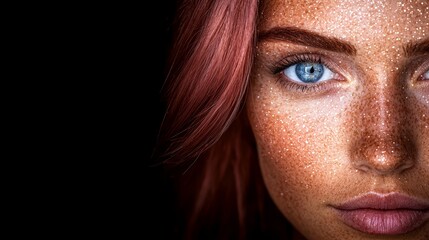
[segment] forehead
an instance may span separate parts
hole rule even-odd
[[[259,30],[264,31],[274,27],[291,26],[313,31],[329,36],[356,41],[377,40],[389,38],[396,39],[406,35],[409,40],[419,40],[429,35],[429,1],[425,0],[390,0],[386,1],[366,0],[264,0],[260,9],[260,17]]]

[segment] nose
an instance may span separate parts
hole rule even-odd
[[[364,172],[380,175],[385,175],[399,173],[411,168],[415,165],[417,153],[415,139],[413,136],[412,110],[410,108],[406,90],[398,84],[384,84],[381,86],[373,86],[364,90],[364,92],[357,98],[352,117],[353,127],[350,145],[350,157],[353,167]]]

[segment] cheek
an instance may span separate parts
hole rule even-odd
[[[346,147],[347,141],[343,125],[343,120],[345,116],[344,110],[348,100],[347,96],[337,96],[333,98],[326,98],[319,101],[295,101],[285,98],[280,87],[276,89],[271,87],[258,86],[257,84],[253,86],[247,108],[250,121],[257,141],[260,163],[264,180],[273,199],[283,213],[290,219],[296,218],[299,222],[304,212],[312,212],[326,197],[330,195],[332,186],[339,184],[337,176],[342,174],[346,167],[343,163],[347,153],[343,151]]]

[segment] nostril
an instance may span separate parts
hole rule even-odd
[[[363,162],[365,161],[355,161],[353,165],[355,169],[359,170],[360,171],[365,172],[365,173],[370,171],[370,168],[367,166],[368,165]]]
[[[385,156],[381,155],[382,156],[377,156],[372,159],[365,159],[355,160],[352,165],[356,169],[363,172],[367,173],[372,172],[378,175],[385,175],[393,173],[400,173],[414,166],[413,160],[401,159],[397,160],[390,157]]]

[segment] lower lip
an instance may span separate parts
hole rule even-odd
[[[387,210],[365,209],[357,209],[353,210],[339,210],[339,215],[345,224],[359,231],[371,234],[381,234],[390,235],[407,233],[415,229],[424,224],[425,221],[429,219],[429,212],[425,211],[401,209]]]

